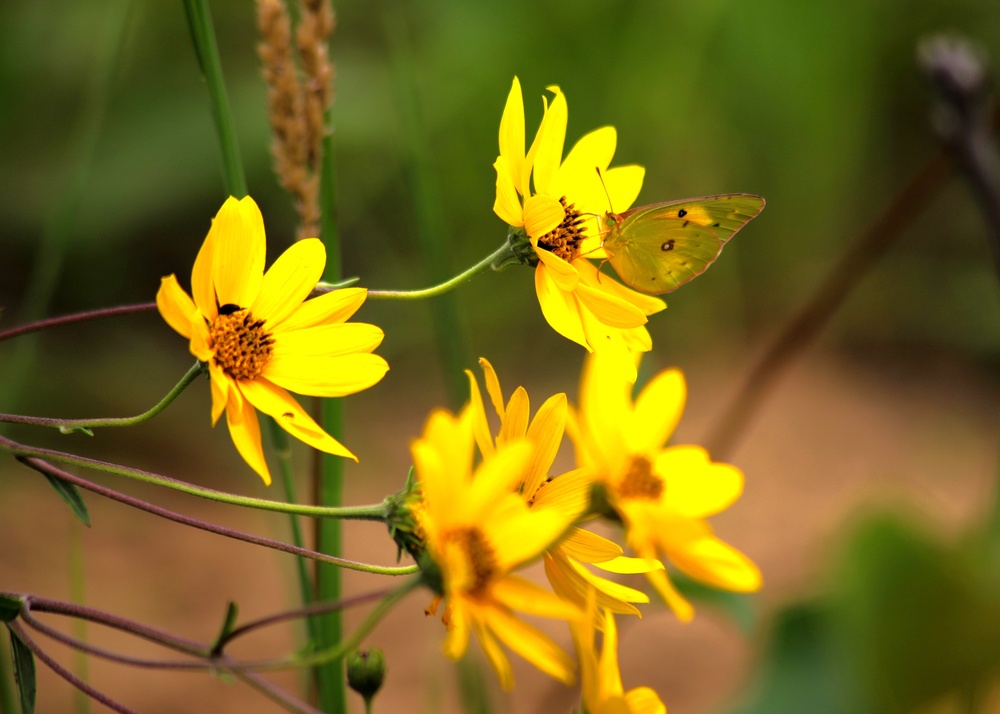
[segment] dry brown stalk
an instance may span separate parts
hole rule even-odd
[[[325,114],[332,101],[333,68],[328,56],[327,44],[334,27],[334,16],[329,0],[301,0],[300,17],[295,39],[302,72],[300,74],[291,44],[291,22],[284,0],[257,0],[258,23],[262,38],[259,53],[264,65],[263,73],[268,86],[269,116],[274,137],[272,145],[276,173],[282,186],[292,195],[299,217],[298,238],[317,236],[319,231],[319,190],[322,144],[326,131]]]

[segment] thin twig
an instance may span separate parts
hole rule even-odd
[[[139,313],[157,311],[156,302],[130,305],[86,311],[32,322],[26,324],[0,331],[0,341],[27,334],[51,328],[93,320]]]

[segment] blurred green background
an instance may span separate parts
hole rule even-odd
[[[371,288],[424,288],[433,272],[456,273],[498,247],[507,228],[492,212],[498,123],[513,75],[523,84],[529,132],[538,124],[544,87],[559,84],[570,103],[567,144],[598,125],[618,127],[616,162],[647,167],[639,204],[723,192],[760,193],[769,204],[707,274],[668,299],[670,307],[648,325],[655,343],[646,371],[676,363],[690,376],[691,401],[681,438],[702,440],[761,347],[811,294],[836,258],[939,148],[928,117],[932,94],[915,61],[917,42],[933,33],[960,32],[1000,54],[1000,4],[988,0],[796,2],[787,0],[671,2],[340,2],[331,52],[336,65],[334,125],[344,272]],[[733,461],[747,472],[747,497],[719,522],[720,533],[760,562],[768,581],[750,643],[722,618],[713,633],[650,617],[662,636],[632,644],[643,680],[626,675],[626,686],[654,685],[673,712],[742,711],[800,712],[962,711],[978,690],[969,684],[1000,664],[996,599],[996,562],[983,531],[992,494],[1000,375],[1000,301],[980,210],[958,177],[927,206],[916,207],[901,240],[842,306],[820,340],[780,386]],[[51,296],[39,296],[47,315],[152,300],[161,276],[175,272],[186,285],[193,258],[224,195],[214,127],[180,3],[14,2],[0,4],[0,327],[21,321],[31,289],[51,280]],[[6,409],[61,417],[138,413],[165,393],[191,361],[182,343],[154,314],[45,334],[21,373],[12,343],[0,347]],[[368,303],[358,317],[385,327],[383,353],[393,369],[376,389],[348,400],[348,444],[362,454],[357,495],[375,498],[400,484],[407,461],[406,445],[431,407],[449,402],[427,305]],[[529,269],[482,276],[456,293],[470,354],[490,357],[508,390],[524,383],[538,403],[554,390],[574,393],[582,350],[549,331],[537,307]],[[294,235],[294,212],[271,171],[267,117],[252,3],[215,2],[212,9],[251,193],[264,211],[272,260]],[[207,390],[194,389],[158,424],[74,448],[223,487],[266,493],[241,468],[223,430],[206,430]],[[62,588],[60,579],[36,580],[54,555],[16,527],[13,516],[0,530],[6,540],[38,551],[0,567],[15,582],[1,589]],[[898,611],[877,578],[899,583],[873,564],[895,562],[909,552],[914,588],[897,594],[917,602],[895,629],[928,633],[914,642],[866,626]],[[0,501],[63,520],[61,506],[22,469],[3,464]],[[427,211],[447,252],[445,266],[429,266],[417,238],[418,211]],[[881,676],[883,668],[930,641],[935,655]],[[530,688],[510,711],[544,711],[545,694]],[[66,443],[26,430],[12,431],[37,443]],[[115,68],[103,96],[100,66],[110,60]],[[282,536],[284,523],[251,521]],[[908,516],[876,515],[887,503]],[[212,581],[195,580],[191,593],[203,592]],[[88,580],[101,588],[100,565]],[[786,600],[810,600],[783,611]]]

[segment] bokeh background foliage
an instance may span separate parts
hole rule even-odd
[[[639,203],[730,191],[761,193],[769,205],[707,274],[668,300],[670,309],[649,324],[656,348],[649,366],[681,365],[693,384],[686,439],[701,439],[760,346],[809,295],[834,260],[914,172],[940,150],[927,118],[930,93],[914,62],[916,42],[931,32],[960,31],[1000,55],[1000,5],[985,0],[797,2],[462,2],[337,2],[335,127],[339,210],[346,272],[372,288],[422,288],[436,268],[427,264],[414,226],[418,212],[429,213],[447,248],[446,271],[462,269],[499,245],[505,227],[492,213],[497,125],[512,76],[520,76],[531,127],[537,124],[544,85],[559,84],[569,98],[569,140],[599,125],[614,124],[620,133],[616,163],[641,163],[648,171]],[[998,666],[997,553],[986,528],[994,469],[1000,302],[978,208],[957,178],[929,205],[916,208],[901,241],[842,306],[807,363],[773,405],[817,427],[800,433],[788,419],[764,419],[732,459],[748,473],[748,497],[719,529],[762,563],[769,589],[753,605],[761,611],[754,667],[750,648],[709,682],[727,696],[684,693],[688,678],[647,663],[643,682],[658,687],[672,711],[723,711],[735,695],[739,712],[953,711],[990,705],[988,675]],[[48,314],[152,299],[161,275],[186,271],[222,198],[219,150],[181,6],[173,3],[131,3],[119,38],[122,0],[15,2],[0,6],[0,318],[12,325],[36,274],[42,236],[80,171],[79,146],[102,57],[118,57],[66,242]],[[10,410],[71,416],[140,412],[168,388],[190,358],[155,319],[131,319],[46,336]],[[447,403],[427,306],[371,304],[362,317],[387,327],[383,353],[393,370],[371,395],[359,395],[347,435],[351,447],[381,444],[395,456],[375,456],[366,483],[374,495],[401,483],[408,442],[430,405]],[[549,331],[538,312],[529,270],[482,277],[460,290],[458,304],[469,345],[534,394],[573,389],[580,351]],[[271,173],[265,95],[256,56],[254,18],[248,3],[216,2],[212,7],[251,192],[264,211],[273,257],[293,235],[293,210]],[[167,463],[184,476],[175,443],[184,442],[202,481],[255,493],[261,488],[239,470],[222,433],[192,435],[190,425],[203,423],[206,394],[176,407],[181,416],[110,440],[119,457],[140,465]],[[20,498],[24,475],[4,464],[0,501]],[[910,516],[850,515],[866,500],[884,507],[886,495]],[[33,586],[32,569],[12,557],[10,589]],[[54,519],[65,515],[40,486],[30,492]],[[659,648],[678,647],[673,623],[664,623]],[[3,538],[26,547],[8,518]],[[918,423],[906,421],[915,409],[933,415]],[[867,479],[885,477],[876,499]],[[842,404],[820,400],[865,393]],[[789,519],[789,538],[772,532]]]

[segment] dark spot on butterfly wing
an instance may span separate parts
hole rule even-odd
[[[682,218],[687,215],[688,212],[684,208],[680,208],[678,212],[678,218]]]
[[[672,238],[661,244],[661,251],[666,252],[673,251],[675,244],[675,239]]]

